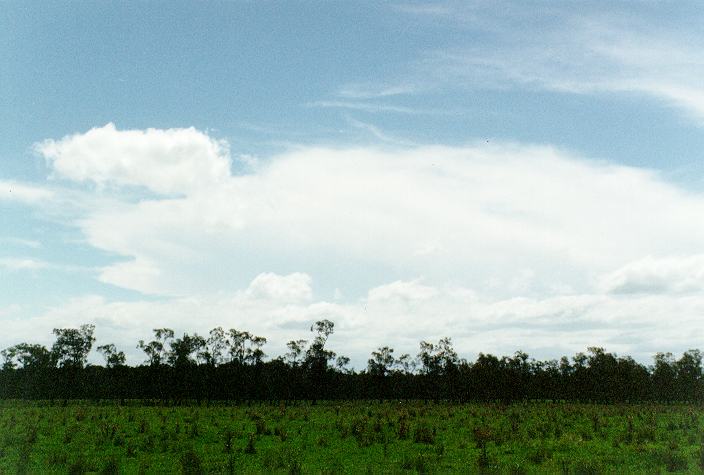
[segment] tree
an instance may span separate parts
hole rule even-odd
[[[267,342],[266,338],[253,335],[247,331],[241,331],[234,329],[230,329],[228,333],[229,337],[227,341],[229,348],[230,361],[240,365],[255,365],[261,363],[263,359],[266,355],[261,348]]]
[[[228,346],[226,335],[222,327],[216,327],[209,332],[209,337],[206,342],[203,352],[203,356],[205,363],[211,366],[217,366],[223,361],[224,353]]]
[[[335,365],[340,373],[349,374],[350,370],[346,368],[350,361],[350,358],[341,355],[337,357]]]
[[[446,374],[455,370],[459,362],[458,356],[452,346],[451,339],[447,337],[440,339],[437,344],[430,343],[425,341],[420,341],[420,350],[418,358],[422,366],[422,372],[426,374],[437,375]]]
[[[246,364],[253,365],[257,365],[262,363],[263,359],[266,355],[261,348],[267,342],[267,338],[256,336],[250,335],[249,340],[249,345],[245,353],[245,360]]]
[[[659,352],[654,357],[655,364],[652,370],[653,387],[656,399],[661,400],[671,400],[675,397],[676,385],[675,386],[677,372],[673,355],[669,352],[665,353]]]
[[[4,360],[3,369],[27,368],[30,369],[47,368],[53,365],[52,354],[47,348],[42,345],[36,344],[21,343],[8,348],[0,352]]]
[[[193,335],[185,334],[181,337],[170,342],[170,350],[167,356],[167,360],[170,365],[174,367],[179,367],[190,366],[196,364],[196,360],[204,347],[206,343],[204,338],[196,334]]]
[[[373,375],[378,376],[387,376],[392,370],[395,360],[393,354],[393,349],[386,346],[378,348],[378,350],[372,352],[372,358],[368,360],[368,372]]]
[[[107,368],[113,368],[118,367],[125,366],[126,359],[124,352],[120,351],[118,352],[114,344],[105,344],[97,347],[97,351],[103,354],[103,356],[105,359]]]
[[[251,335],[246,331],[241,331],[234,329],[230,329],[228,333],[229,337],[228,341],[229,349],[230,361],[242,365],[245,363],[246,349],[246,344]]]
[[[290,366],[297,367],[302,361],[303,355],[305,350],[305,346],[308,340],[300,339],[298,340],[293,340],[288,342],[287,345],[289,352],[285,354],[285,358]]]
[[[168,352],[166,346],[167,343],[174,338],[174,330],[167,328],[160,328],[158,329],[153,329],[155,339],[145,344],[144,340],[139,340],[137,347],[145,352],[147,356],[146,362],[152,366],[160,366],[166,362]]]
[[[700,395],[702,375],[702,353],[698,350],[687,350],[680,359],[676,361],[675,366],[677,382],[677,390],[679,398],[683,398],[692,401],[698,398]]]
[[[416,369],[417,363],[414,358],[413,358],[408,354],[402,354],[396,361],[395,365],[401,373],[408,375],[414,373],[415,369]]]
[[[86,364],[88,355],[95,340],[93,334],[95,325],[85,324],[78,329],[69,328],[61,329],[54,329],[53,332],[57,337],[51,351],[52,357],[59,367],[83,368]]]
[[[329,320],[325,319],[316,322],[311,326],[310,331],[317,333],[313,341],[306,352],[306,363],[309,369],[320,372],[326,370],[329,361],[335,358],[335,353],[325,349],[325,345],[329,336],[333,333],[334,323]]]

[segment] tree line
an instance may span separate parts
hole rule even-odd
[[[187,400],[241,400],[350,399],[446,399],[464,401],[513,401],[537,399],[611,402],[644,401],[704,401],[704,383],[701,351],[689,349],[678,359],[670,353],[656,353],[653,365],[646,366],[627,356],[619,356],[594,346],[569,358],[543,361],[533,359],[521,351],[502,357],[481,353],[473,363],[459,357],[448,337],[435,342],[420,341],[418,354],[395,356],[393,348],[385,346],[371,352],[366,368],[359,372],[349,369],[349,359],[329,349],[327,343],[334,330],[334,322],[320,319],[311,326],[312,338],[288,341],[285,355],[267,360],[263,348],[267,342],[266,338],[235,329],[213,328],[207,337],[185,333],[178,338],[170,328],[154,328],[152,340],[138,342],[137,347],[144,352],[145,361],[137,366],[127,366],[124,352],[111,343],[97,346],[105,361],[104,366],[86,364],[95,341],[93,325],[54,329],[55,341],[50,348],[38,344],[22,343],[1,350],[0,398],[43,399],[145,399],[176,402]]]

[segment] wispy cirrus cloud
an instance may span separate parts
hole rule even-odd
[[[680,21],[686,10],[665,8],[664,4],[642,5],[638,10],[617,2],[605,5],[584,4],[578,11],[570,5],[543,5],[539,8],[513,3],[498,2],[489,4],[448,2],[443,4],[405,4],[394,7],[401,13],[430,21],[442,21],[466,32],[451,43],[445,42],[428,47],[406,71],[393,78],[381,78],[387,85],[379,88],[370,83],[365,90],[369,98],[384,90],[423,94],[458,88],[505,88],[536,89],[577,94],[625,94],[650,98],[677,109],[699,124],[704,124],[704,87],[699,79],[704,73],[704,55],[698,46],[704,41],[704,35],[698,26],[702,19],[701,12],[690,11],[689,21]],[[668,21],[671,16],[678,17],[678,21]]]
[[[30,258],[5,257],[7,258],[0,258],[0,268],[16,271],[29,270],[36,270],[48,268],[50,264],[44,261]]]
[[[49,200],[54,196],[54,192],[44,187],[15,181],[4,180],[0,180],[0,201],[13,201],[31,204]]]
[[[32,239],[28,239],[6,236],[2,236],[4,237],[0,237],[0,243],[2,243],[19,246],[32,248],[36,249],[42,247],[42,243],[40,241]]]
[[[386,112],[403,114],[418,115],[443,115],[452,114],[452,111],[425,109],[402,106],[387,104],[381,104],[370,102],[348,101],[341,101],[316,101],[305,104],[310,107],[347,109],[375,113],[386,113]]]

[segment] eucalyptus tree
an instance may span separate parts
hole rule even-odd
[[[443,337],[435,344],[425,341],[420,341],[420,350],[418,354],[418,360],[422,366],[421,370],[424,374],[437,375],[447,374],[455,370],[460,361],[457,354],[452,345],[451,338]]]
[[[229,361],[238,365],[255,365],[261,363],[264,357],[266,356],[262,349],[263,345],[267,342],[266,338],[254,335],[247,331],[241,331],[233,328],[228,331],[227,343],[229,356]]]
[[[327,369],[328,362],[334,359],[336,355],[333,351],[325,349],[325,346],[329,337],[334,331],[334,322],[324,319],[314,323],[309,330],[317,334],[316,335],[306,352],[306,364],[309,369],[322,370]]]
[[[101,353],[105,360],[107,368],[113,368],[125,366],[126,360],[125,355],[123,351],[118,351],[114,344],[107,344],[96,347],[97,351]]]
[[[175,339],[170,342],[170,350],[167,355],[167,360],[168,364],[174,367],[178,367],[191,366],[197,364],[199,358],[202,358],[202,351],[206,344],[205,339],[197,334],[190,335],[186,333],[180,338]]]
[[[224,359],[224,355],[228,347],[227,337],[222,327],[216,327],[210,331],[204,347],[202,351],[202,357],[207,365],[216,366],[222,363]]]
[[[368,361],[368,370],[369,374],[377,376],[387,376],[393,369],[394,364],[396,360],[393,355],[394,350],[388,346],[384,346],[375,351],[372,352],[372,357]]]
[[[168,352],[167,344],[174,338],[174,330],[167,328],[159,328],[153,330],[155,339],[147,343],[143,340],[139,340],[137,347],[146,353],[147,357],[146,363],[152,366],[159,366],[166,363]]]
[[[298,340],[292,340],[288,342],[286,346],[290,350],[284,356],[287,363],[292,367],[297,367],[303,362],[305,350],[305,346],[308,340],[300,339]]]
[[[345,374],[350,374],[351,370],[347,368],[350,362],[350,358],[346,356],[339,355],[336,359],[335,364],[336,367],[339,372]]]
[[[21,343],[5,349],[0,352],[3,359],[3,364],[2,369],[7,370],[12,369],[23,368],[34,369],[50,367],[54,365],[51,352],[45,346],[38,344]]]
[[[72,328],[54,329],[53,334],[57,337],[52,347],[51,352],[53,361],[60,367],[83,368],[86,364],[88,355],[95,340],[93,334],[95,329],[95,325],[85,324],[78,329]]]
[[[245,352],[245,363],[251,365],[257,365],[262,363],[263,359],[266,355],[262,349],[263,345],[267,344],[267,339],[264,337],[250,335],[248,342],[248,346]]]

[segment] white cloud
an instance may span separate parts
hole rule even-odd
[[[269,300],[281,303],[297,303],[312,300],[311,276],[301,273],[294,273],[286,276],[282,276],[272,273],[262,273],[255,278],[246,290],[247,295],[253,298],[260,299]]]
[[[10,270],[16,271],[25,270],[34,270],[43,269],[49,266],[49,264],[43,261],[29,258],[0,258],[0,268],[4,268]]]
[[[704,234],[704,227],[690,217],[704,212],[704,199],[664,182],[650,171],[583,161],[553,148],[511,145],[483,145],[460,148],[424,147],[394,151],[305,148],[268,159],[248,175],[234,176],[219,185],[180,199],[156,199],[91,211],[78,222],[91,246],[122,255],[131,260],[107,266],[101,280],[147,293],[182,295],[241,286],[268,267],[273,271],[298,270],[312,275],[335,276],[341,261],[357,279],[373,285],[374,279],[365,269],[373,266],[411,278],[421,276],[499,292],[543,292],[558,285],[583,290],[595,277],[646,255],[696,254]]]
[[[50,262],[44,260],[27,257],[11,257],[0,257],[0,270],[4,269],[12,272],[23,271],[49,270],[67,273],[85,273],[96,274],[96,269],[87,266],[73,265]]]
[[[0,201],[4,200],[9,201],[16,201],[29,204],[34,204],[51,199],[54,195],[52,191],[39,187],[12,181],[0,180]]]
[[[184,194],[220,183],[230,176],[230,163],[229,152],[224,142],[214,140],[204,133],[191,128],[177,129],[118,130],[110,123],[102,127],[92,129],[86,133],[69,136],[57,141],[50,139],[35,145],[35,150],[44,157],[57,176],[80,182],[90,182],[100,185],[133,186],[145,187],[157,193],[174,194]]]
[[[339,325],[339,350],[362,360],[376,345],[392,344],[404,352],[415,352],[420,339],[452,335],[463,352],[511,352],[519,348],[547,352],[583,350],[587,345],[603,345],[619,351],[687,348],[701,336],[699,316],[704,308],[704,295],[699,290],[704,223],[691,217],[704,213],[704,196],[677,188],[652,171],[589,161],[552,147],[485,143],[459,147],[420,146],[389,149],[302,147],[259,161],[243,175],[222,174],[205,187],[193,187],[181,196],[125,197],[123,189],[87,190],[72,197],[83,200],[74,223],[92,247],[120,257],[101,270],[100,280],[122,287],[167,297],[157,301],[109,302],[101,298],[80,299],[35,319],[33,328],[24,320],[12,323],[12,335],[23,335],[25,330],[94,321],[125,345],[148,336],[151,327],[168,326],[202,333],[217,325],[240,327],[271,338],[273,355],[283,353],[285,339],[307,337],[306,330],[315,319],[330,318]],[[94,182],[137,185],[166,190],[183,181],[166,166],[169,186],[140,177],[140,162],[126,161],[120,167],[101,170]],[[67,151],[61,156],[68,164],[81,162]],[[144,162],[158,168],[160,152]],[[151,136],[166,150],[160,130]],[[95,146],[96,157],[115,156]],[[624,293],[636,285],[649,292]],[[80,135],[57,142],[82,142]],[[113,204],[89,200],[94,194]],[[323,300],[320,295],[335,297],[334,303]],[[83,174],[72,179],[83,183]]]
[[[630,354],[645,362],[656,352],[664,349],[679,352],[698,346],[704,336],[700,320],[704,305],[704,295],[639,295],[623,296],[588,294],[539,298],[487,299],[466,288],[447,286],[431,286],[414,281],[398,281],[369,289],[367,296],[356,302],[332,303],[307,298],[289,299],[268,298],[251,291],[266,281],[285,286],[300,280],[306,287],[309,277],[300,274],[286,276],[267,274],[253,280],[247,290],[215,295],[203,295],[159,301],[109,302],[97,295],[77,298],[40,316],[27,318],[4,316],[3,324],[6,330],[0,338],[0,348],[23,340],[51,344],[51,328],[76,326],[88,322],[96,324],[98,344],[113,342],[127,353],[132,363],[142,362],[144,356],[134,347],[137,340],[151,337],[152,328],[170,327],[180,332],[205,334],[216,326],[249,330],[270,340],[265,349],[271,357],[284,354],[287,340],[312,337],[308,330],[312,322],[324,318],[332,319],[337,325],[329,346],[338,353],[351,356],[356,367],[363,368],[371,351],[382,345],[390,345],[400,353],[417,354],[419,340],[435,340],[444,336],[451,336],[461,356],[471,358],[480,352],[507,355],[521,348],[536,357],[553,358],[586,350],[587,346],[602,346],[622,354]],[[93,361],[99,361],[99,355],[93,355]]]
[[[704,255],[698,255],[656,258],[649,256],[630,263],[604,276],[601,280],[601,286],[605,292],[626,294],[635,293],[657,294],[662,293],[704,292]]]
[[[427,300],[437,295],[437,290],[432,287],[423,284],[417,280],[412,281],[398,281],[375,288],[369,291],[368,299],[373,302],[380,301],[388,301],[410,303],[410,302]]]
[[[461,3],[445,5],[441,8],[401,8],[404,12],[432,21],[443,19],[474,33],[464,46],[459,39],[428,52],[409,69],[399,83],[419,92],[458,86],[497,88],[515,87],[543,89],[581,94],[604,93],[642,94],[663,102],[683,111],[699,123],[704,125],[704,87],[699,79],[704,73],[704,55],[698,47],[704,39],[695,16],[691,22],[673,21],[668,17],[677,18],[677,9],[661,8],[626,8],[618,4],[596,6],[587,4],[577,10],[557,4],[535,8],[516,4],[497,6],[502,4],[470,5]]]
[[[260,161],[243,175],[232,175],[226,170],[211,176],[206,165],[202,188],[183,185],[200,169],[200,162],[229,163],[226,157],[204,151],[226,150],[228,146],[192,129],[155,130],[119,132],[111,125],[50,143],[58,151],[53,165],[66,177],[81,182],[87,179],[100,183],[143,185],[153,190],[188,190],[184,196],[126,199],[116,192],[109,203],[95,204],[86,190],[75,222],[91,246],[123,257],[102,269],[101,281],[149,294],[188,295],[241,288],[262,272],[302,272],[351,297],[379,284],[386,274],[405,280],[422,276],[430,282],[450,282],[493,295],[534,295],[590,291],[595,278],[645,256],[693,255],[700,252],[704,226],[690,218],[704,212],[704,198],[663,181],[652,171],[587,161],[551,147],[485,143],[462,147],[418,146],[384,150],[369,148],[342,149],[303,147]],[[192,139],[195,158],[186,155],[182,143]],[[102,200],[110,199],[110,189],[99,193]],[[131,142],[134,155],[124,155]],[[74,173],[67,164],[80,165]]]
[[[0,237],[0,243],[4,243],[37,249],[42,247],[42,243],[36,240],[13,237],[5,236],[7,237]]]

